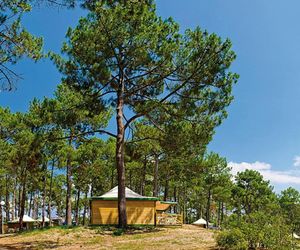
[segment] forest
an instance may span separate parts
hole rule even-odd
[[[219,246],[229,249],[291,249],[296,246],[292,235],[300,233],[300,194],[295,188],[289,188],[278,194],[259,172],[248,169],[233,176],[225,158],[207,148],[217,129],[227,117],[227,109],[233,100],[233,89],[240,76],[229,69],[236,57],[230,39],[224,39],[199,27],[182,31],[179,25],[172,18],[164,19],[157,15],[154,0],[112,0],[60,1],[0,0],[0,78],[2,91],[12,91],[21,79],[19,73],[15,71],[14,64],[26,57],[38,62],[42,59],[50,60],[55,64],[62,77],[52,97],[31,100],[28,112],[12,112],[9,107],[0,107],[0,200],[5,202],[1,205],[0,221],[5,223],[18,218],[20,232],[23,228],[23,216],[28,215],[34,218],[42,217],[42,227],[46,226],[45,218],[57,217],[63,218],[66,226],[88,226],[90,218],[90,198],[101,195],[118,185],[118,219],[120,228],[127,229],[125,186],[142,195],[157,197],[161,200],[177,202],[174,212],[183,214],[184,223],[189,224],[200,218],[204,218],[216,228],[221,229],[216,239]],[[66,31],[66,37],[59,54],[43,50],[43,38],[31,34],[22,24],[23,14],[30,15],[36,5],[46,8],[85,8],[87,15],[79,19],[76,26]]]

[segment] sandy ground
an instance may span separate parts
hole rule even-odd
[[[183,227],[169,228],[160,228],[147,232],[135,231],[130,234],[126,234],[121,236],[113,236],[111,231],[105,231],[97,229],[78,228],[64,229],[55,228],[42,231],[34,231],[26,233],[6,236],[0,238],[0,249],[6,250],[17,249],[62,249],[66,250],[89,249],[128,249],[132,250],[149,249],[190,249],[211,250],[215,250],[214,232],[191,225],[183,225]]]

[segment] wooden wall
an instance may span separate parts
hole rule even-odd
[[[168,204],[162,203],[160,201],[156,201],[156,210],[163,211],[167,210],[171,205],[172,204]]]
[[[126,203],[127,218],[128,224],[147,225],[155,225],[155,207],[156,201],[132,201],[128,200]],[[112,224],[118,224],[118,208],[117,201],[99,200],[91,200],[91,225]]]

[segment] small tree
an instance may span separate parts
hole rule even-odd
[[[83,103],[83,97],[81,93],[72,91],[67,84],[58,85],[55,95],[56,99],[46,99],[42,102],[40,111],[45,123],[44,125],[50,135],[49,138],[55,140],[59,139],[61,140],[66,139],[66,143],[64,149],[65,156],[66,176],[67,193],[66,202],[66,224],[71,226],[72,220],[72,203],[71,199],[72,189],[72,180],[73,168],[75,163],[75,152],[80,144],[80,138],[90,134],[89,131],[93,130],[94,131],[103,127],[107,126],[107,122],[110,115],[110,112],[103,111],[103,105],[97,103],[90,107],[86,107]],[[61,131],[63,135],[61,138],[53,138],[57,131]],[[90,115],[91,109],[95,112],[96,111],[99,115]]]
[[[264,180],[262,175],[258,172],[253,170],[246,170],[243,172],[239,172],[235,178],[236,182],[233,189],[233,201],[239,215],[243,211],[247,215],[260,210],[260,209],[264,209],[273,202],[276,202],[276,196],[274,195],[272,186],[270,186],[269,181]]]
[[[282,191],[279,197],[279,202],[282,209],[287,219],[288,224],[291,225],[293,233],[295,231],[299,232],[300,230],[300,224],[299,220],[300,216],[300,192],[295,189],[290,187]]]

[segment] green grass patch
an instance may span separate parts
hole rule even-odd
[[[17,235],[23,235],[28,236],[26,235],[31,236],[41,234],[45,232],[47,232],[55,230],[55,228],[53,227],[49,228],[51,227],[47,227],[45,228],[41,228],[26,230],[18,232]]]
[[[94,237],[90,238],[87,242],[84,243],[87,245],[92,245],[101,244],[102,240],[102,238],[100,237]]]
[[[69,226],[71,227],[65,226],[56,226],[54,227],[37,228],[35,229],[25,230],[17,233],[17,235],[32,236],[41,234],[46,233],[50,233],[55,231],[59,232],[63,234],[66,234],[78,231],[83,230],[83,227],[79,226]]]

